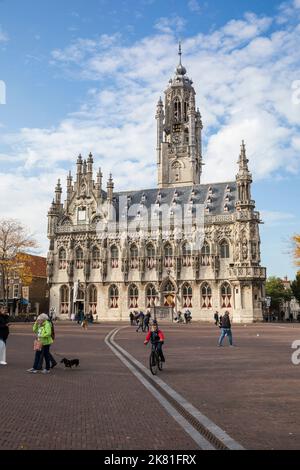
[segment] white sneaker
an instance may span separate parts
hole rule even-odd
[[[50,370],[44,369],[44,371],[43,369],[41,373],[45,374],[49,374],[50,372]]]
[[[27,372],[32,373],[37,373],[37,370],[33,368],[29,369],[28,368]]]
[[[1,361],[0,360],[0,365],[7,365],[7,362]]]

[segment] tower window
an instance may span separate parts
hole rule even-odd
[[[181,103],[179,99],[177,97],[174,101],[174,118],[175,122],[180,122],[181,120]]]

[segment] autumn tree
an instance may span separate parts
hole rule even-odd
[[[300,271],[299,271],[296,276],[296,278],[291,284],[291,288],[294,296],[299,303],[300,303]]]
[[[29,265],[26,263],[28,255],[24,252],[37,247],[37,243],[28,231],[19,221],[11,219],[0,219],[0,269],[2,298],[8,306],[9,288],[9,280],[15,273],[25,285],[29,285],[31,282],[31,274]]]
[[[296,266],[300,266],[300,235],[296,235],[293,237],[294,249],[294,258]]]
[[[271,308],[275,310],[279,310],[280,306],[281,306],[282,302],[289,302],[292,297],[292,293],[291,289],[286,289],[282,280],[274,276],[275,277],[269,277],[266,283],[266,295],[271,298]]]

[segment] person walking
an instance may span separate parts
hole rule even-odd
[[[231,328],[231,323],[228,310],[224,314],[223,318],[222,316],[221,330],[221,334],[219,338],[218,346],[221,347],[225,336],[227,336],[229,341],[230,346],[233,346],[233,342]]]
[[[44,352],[42,349],[37,371],[38,370],[43,370]],[[54,358],[50,351],[49,350],[50,366],[52,370],[57,364],[57,362]],[[54,324],[52,318],[49,318],[49,321],[51,325],[51,336],[54,343],[55,337],[55,333]]]
[[[145,316],[143,312],[141,311],[140,311],[138,319],[139,319],[138,328],[136,330],[137,333],[139,330],[140,329],[142,329],[142,333],[144,330],[144,318]]]
[[[134,315],[131,311],[129,315],[130,319],[130,325],[133,326],[134,324]]]
[[[215,325],[217,326],[219,322],[219,314],[217,310],[216,311],[214,315]]]
[[[3,307],[0,311],[0,365],[7,365],[6,358],[6,342],[9,335],[9,317]]]
[[[151,314],[149,310],[148,310],[144,318],[144,331],[150,332],[149,331],[149,324],[151,316]]]
[[[44,314],[39,315],[33,327],[33,331],[36,335],[37,339],[35,342],[35,354],[34,363],[32,368],[27,370],[27,372],[32,373],[37,373],[38,368],[40,359],[43,352],[46,363],[46,368],[41,372],[47,375],[50,371],[50,365],[51,361],[50,356],[50,347],[53,342],[52,335],[52,329],[51,324],[47,315],[43,313]]]

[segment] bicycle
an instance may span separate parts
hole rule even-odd
[[[159,353],[157,349],[157,344],[152,344],[152,349],[150,355],[149,362],[150,366],[150,370],[153,375],[156,375],[159,369],[161,372],[163,368],[163,363]]]

